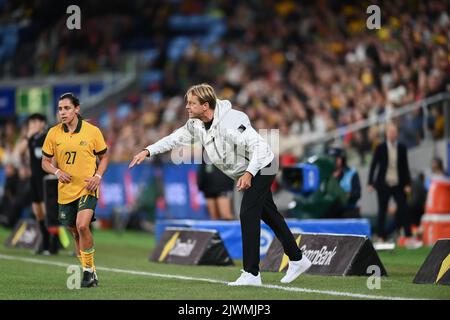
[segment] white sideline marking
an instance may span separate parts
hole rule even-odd
[[[282,290],[290,292],[313,293],[345,297],[365,299],[390,300],[419,300],[415,298],[400,297],[390,296],[372,295],[326,290],[321,290],[275,285],[261,285],[262,288]],[[204,278],[199,278],[186,276],[156,273],[113,268],[102,267],[96,266],[96,269],[102,271],[138,275],[163,278],[206,282],[227,285],[227,281]],[[61,262],[41,260],[40,259],[19,257],[0,254],[0,259],[19,261],[38,264],[62,267],[67,267],[71,264]]]

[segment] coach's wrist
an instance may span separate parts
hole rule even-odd
[[[54,173],[55,176],[58,177],[58,173],[60,172],[60,169],[57,169]]]
[[[101,175],[97,173],[94,175],[100,179],[102,179],[102,175]]]
[[[144,151],[146,155],[146,157],[150,157],[150,151],[147,149],[143,149],[143,153]]]

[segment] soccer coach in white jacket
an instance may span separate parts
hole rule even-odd
[[[281,279],[281,283],[288,283],[294,280],[311,266],[311,262],[304,256],[298,247],[293,236],[284,219],[277,209],[272,197],[271,186],[276,173],[268,170],[274,159],[274,155],[269,146],[257,132],[252,128],[248,116],[241,112],[233,109],[229,101],[217,99],[214,89],[209,84],[201,84],[190,87],[186,94],[186,108],[190,117],[185,125],[168,136],[149,146],[135,156],[129,164],[129,168],[139,164],[147,157],[169,151],[181,145],[188,145],[196,141],[201,142],[211,161],[215,166],[237,182],[237,188],[244,191],[241,205],[240,214],[243,254],[243,269],[240,277],[228,285],[262,285],[259,269],[260,255],[260,220],[262,219],[273,231],[282,244],[285,252],[290,260],[289,266],[285,276]]]

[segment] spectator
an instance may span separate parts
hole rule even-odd
[[[12,227],[10,212],[11,214],[11,208],[14,201],[14,196],[18,191],[18,181],[19,179],[17,170],[12,164],[8,163],[4,166],[5,170],[5,175],[6,177],[4,187],[4,192],[0,206],[0,220],[3,225],[7,227]]]
[[[435,140],[436,140],[440,139],[444,137],[444,131],[445,123],[444,116],[443,116],[441,108],[438,106],[433,106],[431,110],[432,124],[432,135]]]
[[[413,229],[419,226],[421,222],[421,218],[424,213],[427,196],[427,190],[425,187],[425,176],[423,173],[419,173],[416,178],[412,182],[412,187],[411,196],[409,199],[408,205],[411,217],[411,221]]]
[[[59,242],[58,244],[57,234],[54,233],[50,234],[48,228],[48,219],[46,219],[46,209],[44,201],[44,178],[47,173],[42,168],[42,147],[48,131],[46,117],[41,114],[37,113],[29,116],[27,122],[28,129],[27,136],[27,146],[31,172],[31,177],[30,182],[31,186],[32,210],[39,225],[42,238],[39,248],[34,252],[38,254],[48,255],[53,254],[57,254]]]
[[[6,171],[5,192],[2,200],[0,216],[3,216],[1,220],[2,224],[7,227],[13,228],[25,212],[25,210],[31,206],[31,196],[30,179],[31,173],[29,168],[25,166],[21,166],[18,170],[12,164],[6,164]]]
[[[448,174],[444,168],[443,162],[441,158],[437,157],[436,157],[432,159],[431,168],[431,169],[433,176],[443,177],[447,177],[448,175]]]
[[[347,203],[346,201],[345,207],[340,210],[336,214],[338,218],[360,218],[360,210],[358,205],[358,201],[361,196],[361,188],[359,176],[357,171],[353,168],[348,167],[346,159],[345,151],[340,148],[333,148],[333,147],[328,150],[329,155],[335,158],[335,169],[333,173],[333,177],[337,179],[341,187],[346,193]]]
[[[442,159],[438,157],[436,157],[432,159],[431,166],[431,175],[427,175],[427,176],[424,183],[426,190],[428,191],[430,187],[431,181],[434,178],[447,178],[449,174],[445,171]]]
[[[418,227],[421,223],[421,218],[424,213],[425,209],[425,205],[427,200],[427,195],[432,179],[443,179],[441,178],[448,179],[448,174],[445,169],[441,158],[437,157],[432,159],[431,166],[431,175],[429,174],[420,173],[417,177],[413,182],[412,187],[412,192],[409,205],[411,214],[413,229]]]
[[[211,220],[231,220],[235,218],[232,212],[232,194],[234,186],[234,181],[219,170],[212,164],[202,161],[198,173],[198,182],[199,190],[203,192],[207,202],[207,207]]]
[[[371,192],[375,188],[377,192],[378,200],[378,218],[377,231],[378,235],[382,240],[386,240],[390,236],[392,232],[402,227],[406,237],[411,237],[411,224],[407,206],[407,201],[406,196],[411,193],[411,181],[406,147],[397,141],[398,133],[397,128],[393,123],[389,123],[386,129],[386,141],[377,146],[370,168],[368,180],[368,191]],[[386,230],[385,225],[386,213],[390,197],[393,197],[397,205],[397,211],[394,220]]]

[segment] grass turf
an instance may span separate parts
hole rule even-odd
[[[184,280],[102,270],[98,271],[100,282],[100,287],[77,290],[69,290],[66,285],[67,278],[66,267],[0,258],[0,299],[131,299],[136,300],[147,299],[170,300],[175,299],[184,300],[188,299],[211,300],[244,299],[252,300],[323,299],[357,299],[359,297],[331,295],[324,292],[294,292],[271,288],[239,287],[229,287],[221,283],[213,283],[194,280]],[[381,279],[381,289],[367,289],[367,277],[348,277],[303,275],[292,283],[283,287],[361,294],[374,296],[437,299],[450,299],[450,288],[446,286],[413,284],[412,280],[431,249],[423,248],[412,250],[398,248],[390,252],[380,252],[379,255],[389,274]],[[94,236],[96,252],[95,259],[97,267],[113,268],[151,273],[174,275],[223,281],[233,281],[239,275],[242,261],[235,261],[235,266],[227,267],[205,266],[186,266],[167,264],[151,263],[148,259],[155,244],[154,236],[146,233],[128,231],[120,234],[109,230],[95,230]],[[71,250],[62,251],[56,256],[35,256],[27,249],[11,249],[1,245],[0,254],[17,258],[29,258],[51,263],[77,264],[78,260],[70,255]],[[283,275],[276,273],[262,272],[263,284],[282,286],[278,281]],[[0,244],[4,243],[10,231],[0,227]]]

